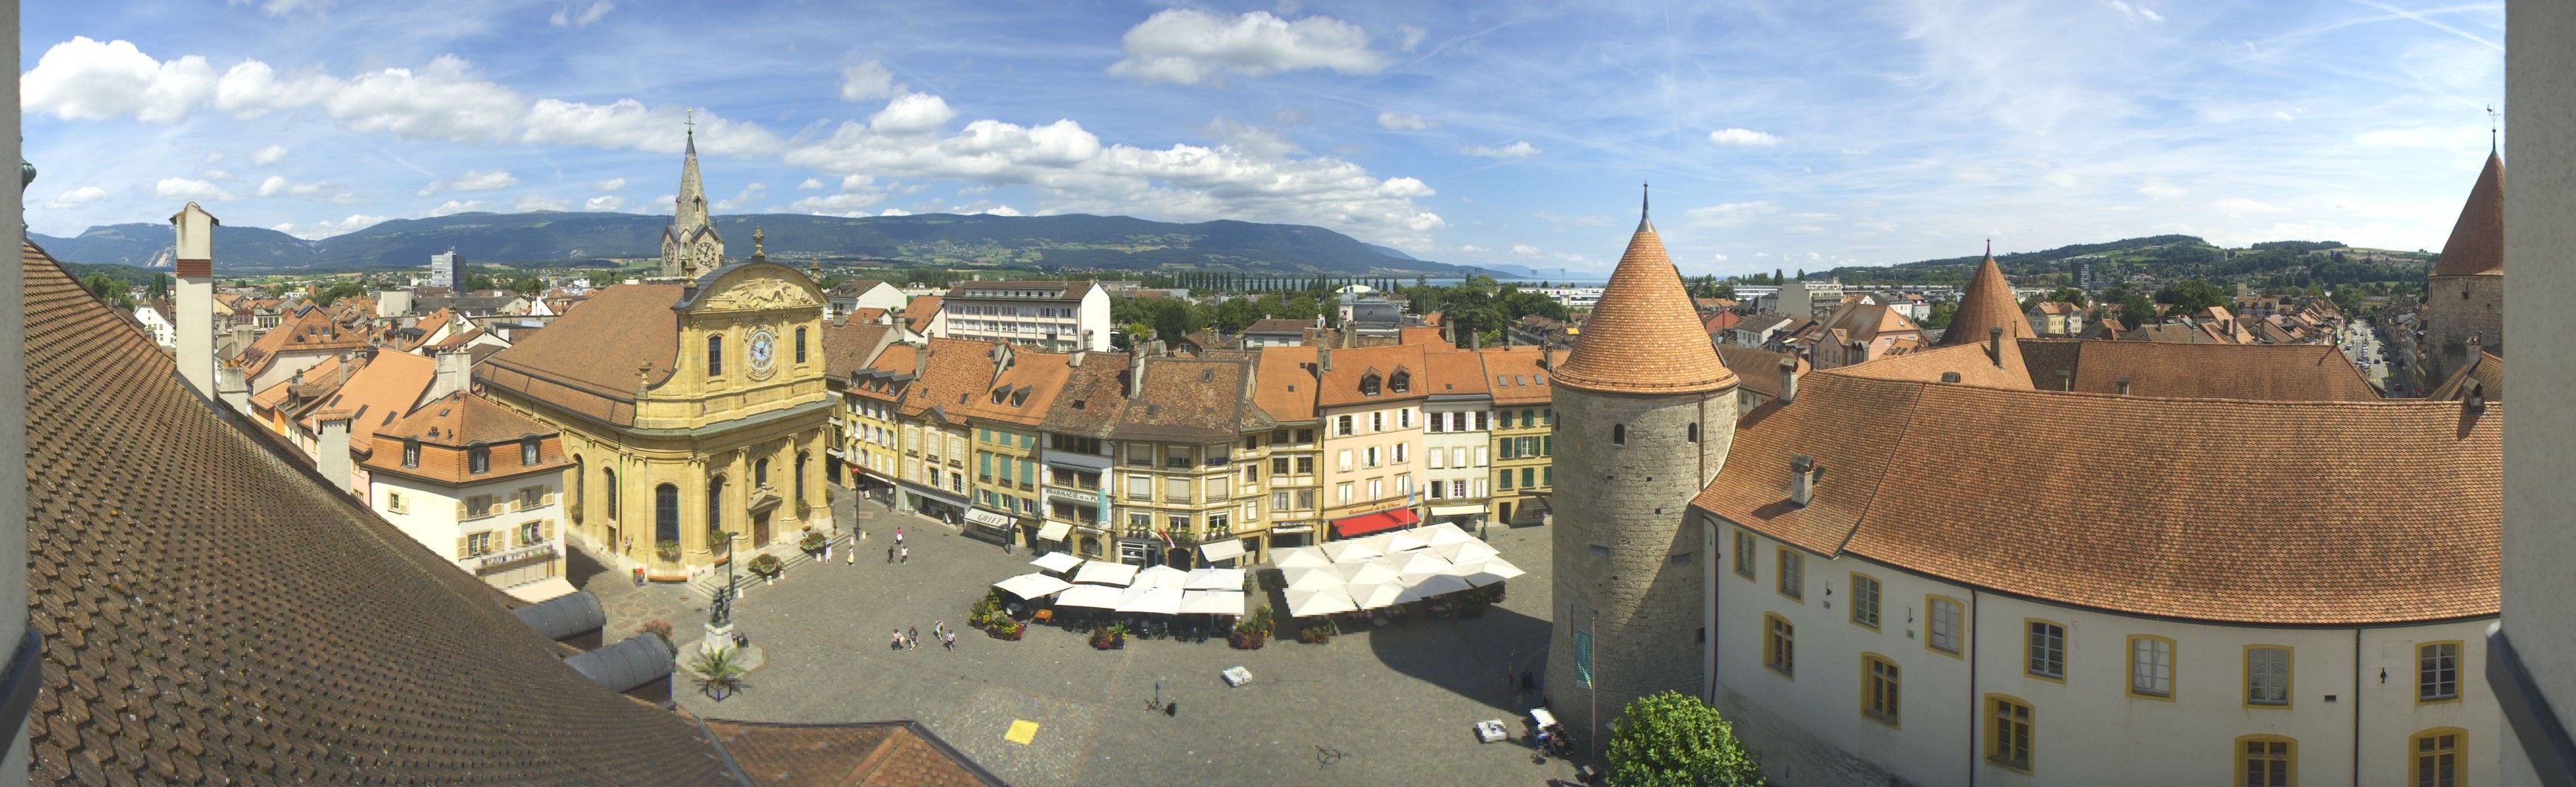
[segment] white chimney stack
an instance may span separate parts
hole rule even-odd
[[[1797,391],[1797,365],[1795,359],[1782,359],[1778,365],[1778,372],[1780,379],[1780,392],[1779,401],[1785,405],[1794,402]]]
[[[466,389],[470,375],[471,355],[462,349],[454,349],[437,353],[435,357],[435,370],[431,386],[418,403],[425,404]]]
[[[333,410],[316,415],[318,436],[316,450],[316,469],[335,489],[346,490],[350,487],[351,462],[350,443],[350,429],[353,410]]]
[[[173,318],[177,328],[176,353],[178,369],[184,381],[202,396],[211,398],[218,395],[214,370],[211,239],[213,227],[221,223],[196,203],[192,201],[169,219],[175,230],[175,261],[176,295]]]
[[[245,370],[237,366],[219,366],[215,371],[217,396],[236,412],[246,416],[252,413]]]

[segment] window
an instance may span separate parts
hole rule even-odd
[[[1363,376],[1359,384],[1359,390],[1365,396],[1378,396],[1381,389],[1381,378],[1372,372]]]
[[[1337,462],[1339,470],[1343,472],[1350,472],[1353,468],[1353,452],[1348,449],[1341,449],[1337,455]]]
[[[1499,485],[1501,489],[1509,490],[1514,488],[1513,480],[1515,476],[1508,467],[1499,472]]]
[[[2424,643],[2418,647],[2419,674],[2418,683],[2418,702],[2439,702],[2459,699],[2459,667],[2460,645],[2458,641]]]
[[[484,531],[468,535],[466,539],[467,543],[467,556],[478,556],[488,554],[494,550],[493,545],[494,531]]]
[[[2465,731],[2455,728],[2437,728],[2419,733],[2414,737],[2410,756],[2414,765],[2413,784],[2417,787],[2457,787]]]
[[[1150,498],[1152,486],[1151,477],[1143,475],[1130,475],[1127,481],[1127,497],[1132,500],[1145,500]]]
[[[1364,449],[1364,467],[1373,468],[1380,466],[1380,448],[1375,446],[1371,446]]]
[[[1398,443],[1393,446],[1393,461],[1397,463],[1403,463],[1408,460],[1409,448],[1409,443]]]
[[[1374,411],[1369,414],[1369,428],[1372,433],[1379,432],[1384,430],[1385,416],[1384,412],[1380,411]]]
[[[1863,715],[1892,727],[1899,726],[1900,698],[1900,667],[1891,661],[1875,654],[1862,654],[1863,668]]]
[[[723,349],[723,340],[720,334],[707,338],[706,361],[706,374],[711,377],[722,375]]]
[[[1957,600],[1936,596],[1927,596],[1927,603],[1929,622],[1926,647],[1955,657],[1962,653],[1961,636],[1963,629],[1964,606]]]
[[[1851,577],[1850,619],[1854,623],[1874,631],[1880,628],[1881,586],[1879,581],[1869,576],[1855,573]]]
[[[394,492],[388,491],[387,496],[386,503],[388,511],[395,513],[406,513],[406,508],[402,497],[399,492]]]
[[[489,446],[476,445],[468,448],[469,472],[478,474],[488,472],[490,460]]]
[[[1290,502],[1289,493],[1285,491],[1274,491],[1271,495],[1271,506],[1274,511],[1290,509]]]
[[[1316,458],[1312,456],[1300,456],[1296,458],[1296,473],[1300,475],[1309,475],[1315,473],[1315,466]]]
[[[1735,573],[1749,580],[1754,579],[1756,570],[1755,539],[1750,533],[1739,529],[1734,534],[1734,569]]]
[[[1288,475],[1290,471],[1289,459],[1284,457],[1271,459],[1271,471],[1274,476],[1283,475]]]
[[[1348,504],[1352,502],[1353,483],[1347,482],[1342,482],[1337,485],[1337,492],[1338,504]]]
[[[1428,469],[1445,469],[1445,464],[1446,452],[1435,449],[1427,452],[1428,465]]]
[[[540,449],[540,440],[535,437],[526,437],[521,440],[521,466],[526,467],[533,467],[539,463]]]
[[[421,456],[421,444],[417,438],[407,438],[404,440],[401,466],[408,468],[418,468]]]
[[[2236,755],[2241,787],[2289,787],[2294,783],[2295,761],[2295,742],[2288,738],[2264,735],[2250,735],[2236,739]]]
[[[2011,697],[1989,694],[1987,698],[1987,721],[1990,732],[1988,758],[1991,763],[2025,773],[2032,771],[2033,753],[2033,712],[2031,706]]]
[[[1780,595],[1795,600],[1803,600],[1803,555],[1792,549],[1784,547],[1777,550],[1776,557],[1778,572],[1777,590]]]
[[[1524,467],[1520,469],[1520,485],[1525,488],[1537,487],[1534,467]]]
[[[1695,443],[1699,442],[1699,425],[1696,423],[1687,424],[1686,433],[1686,438],[1688,443]]]
[[[2284,707],[2289,705],[2292,670],[2292,649],[2281,646],[2254,645],[2246,648],[2246,704],[2250,706]]]
[[[1412,410],[1408,408],[1397,410],[1397,422],[1399,428],[1409,428],[1413,425],[1411,416]],[[1398,389],[1400,393],[1402,389]]]
[[[619,499],[620,495],[616,474],[613,470],[603,468],[601,475],[603,483],[605,510],[608,516],[612,520],[618,519],[620,515]]]
[[[1373,478],[1368,480],[1368,500],[1378,500],[1384,498],[1383,483],[1383,479]]]
[[[1626,436],[1624,424],[1614,424],[1613,437],[1613,441],[1614,445],[1623,446],[1626,444]]]
[[[2128,638],[2129,651],[2130,695],[2144,698],[2170,700],[2173,696],[2173,688],[2176,666],[2176,642],[2159,636],[2134,635]]]
[[[522,545],[538,543],[542,540],[542,524],[538,522],[530,522],[520,525],[517,543]]]
[[[1795,660],[1794,641],[1795,633],[1793,624],[1777,615],[1767,613],[1764,617],[1765,629],[1765,666],[1786,677],[1794,678]]]
[[[1405,393],[1410,391],[1410,376],[1408,372],[1398,371],[1389,378],[1389,388],[1396,393]]]
[[[1354,417],[1350,415],[1342,415],[1337,417],[1336,422],[1337,436],[1349,436],[1353,434],[1354,422]]]
[[[807,342],[808,328],[800,326],[794,330],[794,363],[803,364],[807,362]]]
[[[2027,673],[2034,676],[2062,681],[2065,675],[2065,630],[2061,625],[2045,621],[2031,620],[2026,622]]]

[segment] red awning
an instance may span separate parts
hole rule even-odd
[[[1332,520],[1331,525],[1335,538],[1351,538],[1389,530],[1413,526],[1420,522],[1418,514],[1408,507]]]

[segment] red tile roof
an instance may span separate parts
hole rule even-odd
[[[624,426],[633,423],[633,403],[642,385],[659,385],[674,372],[679,342],[679,315],[671,308],[682,296],[683,286],[675,281],[611,285],[552,321],[547,329],[495,354],[476,368],[477,377],[562,408]]]
[[[1647,394],[1707,393],[1734,385],[1736,376],[1724,366],[1711,345],[1696,310],[1652,225],[1642,221],[1582,330],[1582,339],[1554,376],[1556,384],[1602,393]]]
[[[1991,327],[2004,328],[2003,337],[2007,339],[2035,337],[2005,278],[1990,253],[1982,260],[1962,293],[1960,304],[1940,342],[1944,346],[1987,342]]]
[[[2458,217],[2447,242],[2429,275],[2435,276],[2498,275],[2503,274],[2504,206],[2503,163],[2499,155],[2490,153]]]
[[[1311,346],[1290,346],[1286,347],[1265,347],[1260,354],[1256,373],[1254,401],[1256,405],[1275,420],[1285,422],[1313,421],[1316,417],[1317,376],[1314,367],[1318,348]]]
[[[2038,339],[2019,342],[2027,362],[2030,388],[2059,391],[2071,382],[2075,392],[2116,393],[2125,379],[2133,396],[2289,401],[2374,401],[2382,398],[2363,374],[2335,346],[2327,344],[2234,344],[2148,342],[2103,340]]]
[[[1559,348],[1543,358],[1543,346],[1517,345],[1482,349],[1477,354],[1482,362],[1484,375],[1492,382],[1490,393],[1496,406],[1544,404],[1552,400],[1550,377],[1553,367],[1565,365],[1570,352]]]

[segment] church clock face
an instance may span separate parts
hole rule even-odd
[[[766,328],[757,330],[752,334],[749,345],[749,358],[752,371],[756,374],[764,375],[772,371],[775,353],[775,336]]]

